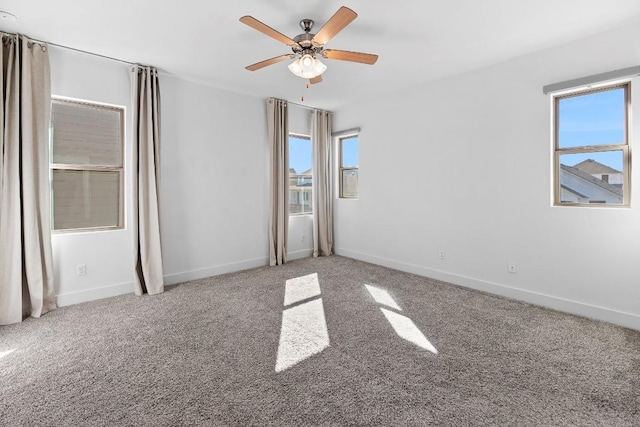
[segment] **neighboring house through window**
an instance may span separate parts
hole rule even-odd
[[[309,136],[294,134],[290,134],[289,139],[289,164],[290,168],[289,181],[289,215],[312,214],[312,193],[313,189],[312,174],[312,143]]]
[[[629,82],[559,95],[554,98],[555,182],[555,205],[591,206],[596,205],[606,205],[629,206],[629,174],[630,162],[628,132],[629,93],[630,87]]]
[[[339,166],[338,176],[339,180],[339,198],[345,198],[358,199],[359,160],[358,133],[349,133],[337,137],[338,140]]]
[[[51,176],[52,226],[54,231],[74,231],[124,228],[123,179],[123,138],[124,108],[104,105],[89,102],[54,98],[52,103],[50,144]]]

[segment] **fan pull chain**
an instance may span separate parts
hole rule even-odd
[[[304,88],[309,89],[310,85],[309,81],[307,81]],[[301,96],[301,102],[304,102],[304,92]]]

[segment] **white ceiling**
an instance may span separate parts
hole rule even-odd
[[[223,3],[215,0],[182,0],[170,2],[165,0],[0,0],[0,10],[8,11],[19,17],[16,22],[0,21],[0,30],[21,33],[33,38],[125,60],[156,66],[165,73],[212,86],[262,97],[274,96],[299,103],[303,94],[307,105],[331,109],[360,98],[365,98],[472,70],[518,56],[635,22],[640,23],[640,0],[397,0],[391,1],[343,0],[232,0]],[[254,72],[243,69],[247,65],[290,52],[288,47],[239,22],[241,16],[250,15],[292,38],[302,32],[298,23],[303,17],[317,21],[316,31],[343,4],[357,12],[359,17],[327,44],[329,48],[379,54],[380,58],[374,66],[328,60],[323,83],[305,89],[305,81],[291,74],[285,61]]]

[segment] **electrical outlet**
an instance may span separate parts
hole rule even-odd
[[[77,275],[80,276],[85,276],[87,273],[86,269],[86,265],[84,264],[77,266]]]
[[[508,264],[508,272],[513,274],[517,274],[517,263],[514,261],[510,261]]]
[[[306,238],[306,235],[304,234],[302,234],[300,239],[301,243],[304,243]]]
[[[446,252],[444,250],[440,250],[438,254],[438,258],[441,260],[445,260],[446,258]]]

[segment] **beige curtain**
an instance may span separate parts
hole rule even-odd
[[[151,67],[135,66],[131,69],[133,116],[133,136],[134,200],[132,216],[132,227],[134,234],[133,252],[135,265],[135,295],[163,293],[164,289],[160,231],[158,186],[160,162],[159,155],[160,129],[160,97],[157,70]]]
[[[272,98],[267,100],[267,127],[270,146],[270,204],[269,227],[270,251],[270,266],[286,264],[287,250],[289,196],[289,180],[288,138],[289,136],[287,102]]]
[[[53,286],[53,268],[51,244],[49,162],[49,128],[51,104],[49,59],[46,45],[32,42],[23,36],[0,33],[2,40],[0,65],[2,76],[0,114],[0,290],[0,324],[18,323],[28,316],[38,317],[56,307]]]
[[[331,138],[332,128],[332,113],[314,109],[311,114],[311,135],[313,150],[313,238],[314,248],[313,257],[333,255],[333,207],[332,184],[332,142]]]

